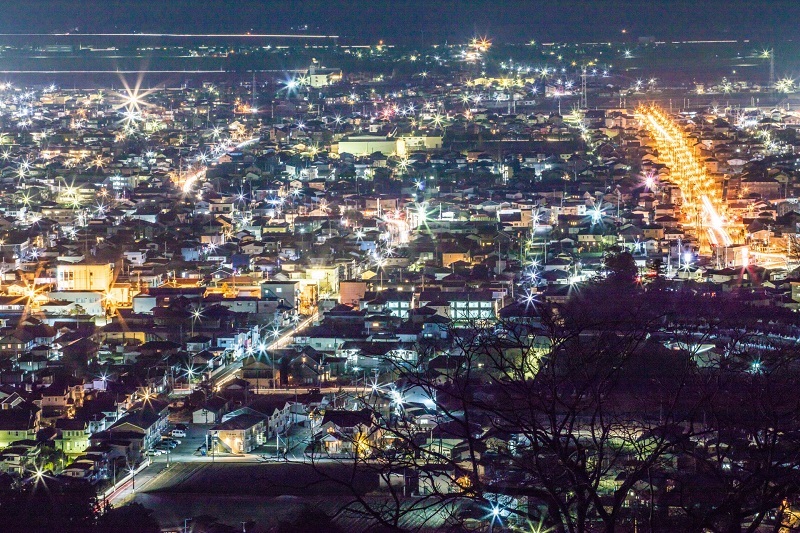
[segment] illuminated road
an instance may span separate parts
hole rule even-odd
[[[752,262],[764,268],[771,269],[782,269],[780,268],[790,269],[790,265],[785,254],[772,252],[755,252],[751,250],[748,255],[755,260]]]
[[[167,468],[166,463],[159,466],[153,465],[149,459],[140,466],[135,475],[124,482],[118,484],[114,491],[107,495],[105,499],[110,505],[115,506],[122,505],[135,496],[136,491],[144,488]]]
[[[672,119],[657,106],[637,108],[637,115],[642,124],[649,130],[656,143],[660,161],[670,169],[669,180],[680,188],[683,201],[681,207],[684,217],[684,226],[695,227],[698,231],[702,228],[706,230],[711,245],[728,247],[733,244],[724,219],[718,214],[722,203],[721,192],[695,156],[692,148],[686,136]]]
[[[267,346],[267,350],[273,350],[282,348],[289,344],[292,338],[298,333],[302,331],[319,318],[316,312],[315,314],[298,323],[296,327],[277,338],[277,339]]]
[[[281,349],[290,344],[294,336],[301,332],[310,325],[317,319],[318,315],[314,314],[300,322],[294,328],[289,328],[281,335],[266,347],[266,351]],[[233,379],[234,379],[238,370],[241,369],[242,361],[238,360],[228,365],[223,372],[213,378],[215,390],[217,390]]]
[[[182,188],[183,194],[188,194],[199,180],[203,178],[206,174],[208,167],[204,167],[185,177]],[[236,145],[232,150],[239,150],[259,141],[261,137],[254,137]],[[213,162],[217,162],[226,152],[213,159]]]

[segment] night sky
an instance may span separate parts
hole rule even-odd
[[[293,26],[308,24],[310,32],[340,35],[353,42],[369,42],[384,38],[388,43],[411,44],[464,40],[476,34],[485,34],[499,41],[556,40],[576,41],[599,40],[635,40],[638,36],[653,35],[660,39],[754,39],[775,41],[800,38],[800,2],[793,0],[752,1],[736,0],[597,0],[593,1],[485,0],[397,0],[389,2],[360,0],[298,1],[240,0],[234,1],[192,0],[2,0],[1,32],[64,32],[76,27],[82,32],[179,32],[183,33],[266,32],[290,32]]]

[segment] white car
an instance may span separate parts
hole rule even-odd
[[[146,451],[146,455],[149,456],[158,456],[162,454],[163,452],[162,450],[154,449],[150,449]]]
[[[173,429],[170,434],[172,438],[185,438],[186,436],[186,432],[182,430],[177,429]]]

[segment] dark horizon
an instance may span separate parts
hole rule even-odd
[[[679,0],[536,1],[443,0],[438,2],[414,0],[390,2],[355,0],[288,2],[241,0],[234,4],[193,0],[83,0],[8,0],[3,4],[4,16],[0,22],[1,33],[46,33],[77,32],[234,33],[289,33],[300,26],[308,25],[307,33],[337,34],[347,41],[414,45],[466,40],[476,34],[485,35],[498,42],[553,41],[579,42],[592,41],[636,41],[639,36],[653,36],[657,39],[752,39],[776,42],[794,39],[800,3],[783,0],[771,1],[713,0],[702,2]]]

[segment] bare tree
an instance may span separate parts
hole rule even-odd
[[[400,379],[353,400],[374,416],[367,428],[339,438],[348,442],[349,453],[312,459],[322,472],[325,463],[347,466],[351,476],[338,476],[337,481],[353,498],[342,512],[356,513],[392,530],[421,530],[478,523],[519,528],[534,523],[563,532],[611,531],[634,526],[642,532],[708,528],[715,531],[754,530],[796,494],[800,449],[796,430],[800,404],[790,392],[796,379],[791,347],[755,368],[737,347],[753,345],[752,329],[744,334],[740,324],[752,318],[748,313],[732,313],[721,298],[710,303],[701,292],[646,292],[622,280],[585,287],[564,305],[544,305],[494,322],[465,318],[449,330],[449,345],[420,346],[418,363],[386,361]],[[369,494],[351,490],[356,478],[367,471],[381,487]],[[730,355],[709,364],[704,349],[728,343]],[[690,503],[700,494],[706,495],[700,504]]]

